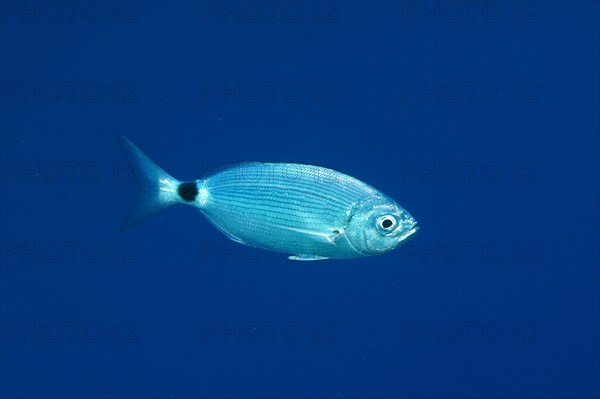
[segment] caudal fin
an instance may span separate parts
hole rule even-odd
[[[181,201],[178,193],[179,181],[168,174],[153,162],[139,149],[129,140],[119,134],[119,140],[136,178],[139,185],[139,190],[132,206],[121,227],[121,231],[125,231],[140,223],[161,209]]]

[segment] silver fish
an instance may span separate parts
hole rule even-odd
[[[232,240],[246,245],[286,253],[293,260],[309,260],[357,258],[381,254],[397,247],[418,230],[416,219],[393,200],[372,187],[352,177],[324,167],[289,163],[246,163],[234,165],[202,179],[189,182],[180,181],[167,174],[127,139],[121,136],[120,141],[129,161],[133,166],[140,188],[132,208],[125,220],[122,229],[126,230],[142,221],[162,208],[179,203],[196,206],[208,220]]]

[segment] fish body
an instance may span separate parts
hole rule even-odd
[[[140,188],[136,201],[124,224],[125,230],[166,206],[182,203],[194,206],[216,227],[232,240],[246,245],[285,253],[295,260],[344,259],[376,255],[396,248],[418,230],[416,219],[394,201],[366,183],[337,171],[319,166],[288,163],[267,163],[253,162],[234,165],[204,178],[191,182],[182,182],[165,173],[127,139],[122,137],[121,142],[130,162],[134,164]]]

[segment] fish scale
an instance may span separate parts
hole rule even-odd
[[[365,184],[361,184],[358,190],[355,186],[339,184],[341,179],[332,170],[312,165],[282,164],[251,164],[237,167],[232,170],[206,179],[200,186],[208,191],[208,201],[201,211],[222,230],[235,240],[250,245],[275,250],[282,248],[291,248],[294,254],[313,252],[320,246],[330,246],[334,245],[321,236],[308,235],[300,232],[281,229],[285,227],[316,232],[328,233],[338,228],[342,228],[347,217],[346,213],[354,203],[374,190]]]

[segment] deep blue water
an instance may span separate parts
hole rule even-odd
[[[596,398],[600,396],[599,329],[599,2],[592,1],[476,2],[351,1],[223,2],[4,2],[0,3],[1,272],[0,295],[0,398],[337,398]],[[192,208],[175,205],[127,233],[118,232],[137,190],[116,137],[126,135],[167,171],[182,179],[194,179],[229,163],[244,161],[299,162],[327,166],[359,178],[391,196],[416,217],[422,229],[405,246],[382,256],[347,261],[289,262],[283,255],[244,247],[230,241]]]

